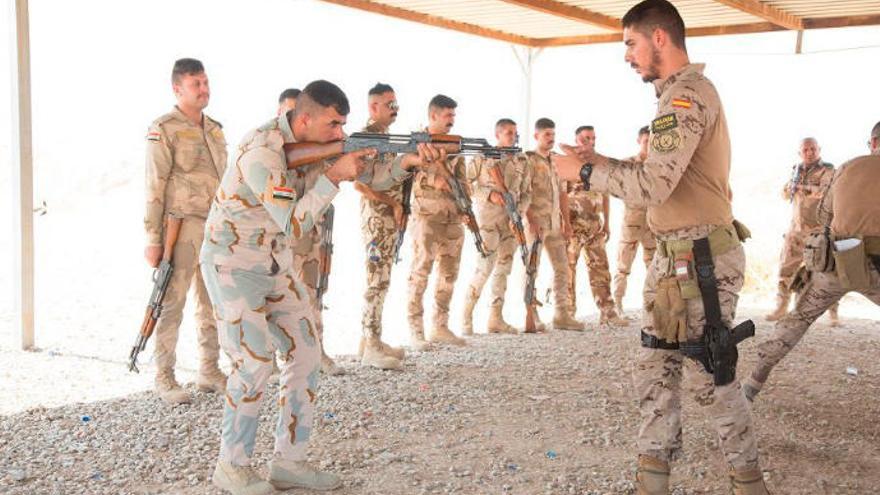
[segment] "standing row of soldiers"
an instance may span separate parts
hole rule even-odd
[[[175,272],[156,333],[157,390],[165,401],[177,403],[189,400],[173,376],[174,348],[187,287],[195,285],[201,354],[198,387],[225,394],[220,453],[213,477],[214,484],[234,494],[256,494],[297,487],[325,490],[341,486],[340,478],[305,463],[322,365],[318,245],[331,224],[332,201],[343,181],[353,181],[363,196],[362,221],[368,264],[368,287],[361,352],[363,363],[387,369],[400,368],[404,352],[381,342],[381,312],[396,249],[395,234],[404,218],[405,191],[412,187],[411,236],[415,247],[407,309],[413,349],[428,350],[433,343],[463,344],[449,329],[449,307],[464,240],[463,222],[473,226],[451,194],[453,187],[471,188],[480,205],[479,246],[486,250],[467,293],[463,332],[473,332],[472,310],[494,269],[489,331],[512,332],[502,316],[503,297],[516,243],[499,193],[511,192],[526,220],[528,241],[541,241],[554,269],[554,327],[581,331],[584,325],[575,318],[570,265],[585,246],[607,237],[607,224],[587,221],[583,212],[607,210],[604,194],[613,194],[644,213],[657,243],[644,288],[645,310],[634,378],[642,421],[638,434],[637,492],[642,495],[669,494],[670,463],[682,446],[680,399],[683,376],[691,379],[696,400],[712,416],[736,495],[766,495],[749,403],[760,390],[774,364],[792,348],[815,318],[848,290],[858,290],[880,303],[880,214],[868,188],[879,180],[880,124],[871,132],[872,155],[844,165],[835,175],[821,208],[827,243],[811,240],[810,272],[799,277],[801,294],[794,311],[780,320],[775,336],[761,346],[759,364],[742,389],[736,377],[736,339],[748,333],[732,327],[738,295],[744,280],[746,229],[732,218],[730,185],[730,143],[721,99],[699,64],[691,64],[685,47],[684,24],[676,8],[666,0],[645,0],[631,9],[622,20],[627,62],[658,91],[657,115],[644,138],[650,149],[638,158],[619,160],[600,155],[585,136],[576,148],[564,146],[565,155],[552,155],[556,126],[547,118],[535,123],[536,150],[498,160],[476,158],[468,168],[463,160],[429,144],[419,144],[418,153],[396,155],[366,150],[344,153],[337,159],[290,167],[287,153],[298,143],[330,143],[342,140],[349,107],[345,94],[329,81],[310,82],[277,117],[246,134],[226,168],[225,142],[220,125],[203,114],[210,94],[203,66],[187,58],[176,62],[171,80],[179,105],[154,123],[148,134],[147,260],[154,267],[162,256],[162,218],[169,213],[184,217],[180,239],[173,253]],[[280,354],[279,414],[268,481],[251,467],[259,413],[276,353]],[[386,133],[399,109],[392,88],[380,84],[371,91],[369,132]],[[428,133],[447,135],[454,125],[456,102],[440,94],[430,103]],[[435,262],[438,267],[434,320],[425,333],[422,299]],[[835,251],[836,273],[818,261],[829,257],[831,240],[858,238],[861,247],[843,258]],[[514,144],[517,125],[505,118],[495,127],[499,145]],[[618,314],[609,296],[597,301],[604,321],[614,324]],[[218,346],[232,359],[229,379],[217,368]],[[324,356],[324,371],[333,372],[334,365]]]

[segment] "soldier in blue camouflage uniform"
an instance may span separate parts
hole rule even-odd
[[[411,168],[418,158],[402,159],[371,177],[362,175],[363,157],[373,153],[373,149],[346,154],[329,166],[300,197],[292,187],[295,173],[287,168],[283,144],[301,141],[326,142],[341,139],[349,107],[344,93],[330,82],[316,81],[308,85],[298,99],[297,108],[250,132],[242,141],[216,195],[208,218],[200,262],[217,321],[221,348],[228,354],[233,366],[227,385],[219,459],[212,478],[215,485],[236,494],[258,494],[296,487],[325,490],[335,488],[342,484],[337,476],[315,470],[305,462],[317,395],[320,349],[307,288],[294,276],[291,241],[310,231],[337,193],[339,182],[356,179],[381,189],[409,175],[402,167]],[[275,432],[275,454],[270,466],[269,483],[261,479],[249,465],[255,442],[259,410],[272,367],[272,353],[277,349],[282,356],[278,422]]]

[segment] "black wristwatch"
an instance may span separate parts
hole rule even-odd
[[[589,191],[590,187],[590,182],[589,182],[593,169],[594,164],[590,163],[586,163],[581,166],[579,174],[580,179],[583,185],[585,191]]]

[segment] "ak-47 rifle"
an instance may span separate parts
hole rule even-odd
[[[526,271],[527,281],[524,294],[524,300],[526,307],[526,316],[525,333],[537,333],[537,306],[541,305],[536,294],[536,279],[538,271],[538,266],[542,244],[542,238],[537,235],[532,244],[530,251],[529,260]]]
[[[316,297],[319,308],[323,309],[323,296],[326,292],[328,288],[330,271],[332,262],[333,244],[332,236],[335,210],[331,203],[324,213],[321,225],[321,237],[318,280],[316,287]]]
[[[140,373],[137,364],[137,358],[140,352],[144,350],[147,342],[152,334],[163,309],[163,301],[173,272],[172,257],[182,224],[184,218],[170,214],[165,217],[164,229],[165,237],[163,247],[163,254],[159,266],[155,268],[152,276],[153,288],[136,341],[130,352],[129,359],[129,371]]]
[[[289,168],[294,168],[362,149],[374,149],[379,153],[416,153],[418,144],[425,143],[446,151],[448,155],[481,155],[492,158],[499,158],[507,154],[521,153],[521,147],[493,147],[483,138],[468,138],[456,135],[440,134],[432,134],[425,132],[414,132],[408,135],[373,133],[353,133],[343,140],[324,143],[300,142],[284,144],[284,148]]]
[[[411,212],[411,196],[413,185],[413,177],[409,176],[403,183],[402,190],[402,205],[403,215],[402,224],[398,228],[396,241],[393,250],[393,255],[394,263],[400,262],[400,252],[403,242],[405,233],[407,229],[408,219]]]
[[[465,224],[474,237],[475,244],[478,251],[483,258],[487,257],[487,253],[485,247],[472,207],[472,200],[461,183],[446,167],[445,163],[437,163],[437,167],[450,189],[453,197],[454,202],[458,210],[466,219]]]
[[[498,192],[503,198],[505,209],[510,221],[511,229],[517,240],[520,246],[521,255],[524,266],[528,266],[529,255],[522,218],[519,212],[515,201],[512,195],[507,188],[498,162],[487,164],[489,173],[495,183]]]

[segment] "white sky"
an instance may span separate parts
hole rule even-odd
[[[358,131],[366,119],[366,92],[377,80],[394,85],[402,110],[394,131],[406,132],[424,123],[426,102],[439,91],[459,101],[457,134],[490,138],[495,120],[509,116],[523,124],[523,84],[518,64],[508,44],[308,0],[156,0],[148,2],[31,0],[31,19],[36,201],[48,200],[50,212],[75,211],[86,200],[99,203],[107,191],[124,191],[103,207],[124,212],[95,241],[125,248],[124,263],[140,263],[144,131],[150,122],[174,105],[169,80],[172,61],[188,55],[204,61],[213,87],[208,114],[223,123],[231,153],[243,134],[274,115],[277,95],[285,87],[301,87],[317,77],[334,81],[346,91],[353,105],[348,132]],[[706,72],[719,89],[732,133],[735,210],[759,238],[749,251],[750,259],[773,268],[789,210],[777,195],[795,160],[799,137],[817,136],[827,160],[837,164],[866,151],[865,142],[871,126],[880,119],[878,80],[880,73],[880,26],[806,32],[803,55],[794,56],[795,33],[781,33],[689,39],[691,61],[708,63]],[[557,120],[559,141],[568,142],[575,126],[587,123],[597,126],[599,150],[614,157],[632,155],[636,130],[654,116],[653,88],[643,83],[623,61],[623,43],[546,49],[535,63],[532,120],[543,115]],[[343,251],[356,259],[347,267],[360,273],[361,253],[355,193],[346,188],[339,200],[344,209],[340,240],[357,244]],[[0,197],[9,198],[9,98],[0,98]],[[11,240],[2,234],[0,244],[0,316],[10,309]],[[60,241],[38,229],[38,272],[54,264],[47,257],[64,257],[63,246],[40,248],[40,243]],[[70,223],[101,221],[100,212],[84,208]],[[461,278],[470,277],[473,246],[468,236]],[[3,199],[0,232],[10,232],[10,200]],[[8,36],[0,44],[0,65],[10,67]],[[9,80],[0,80],[0,93],[9,94]],[[1,12],[0,23],[9,26],[9,10]],[[615,244],[609,243],[609,255],[613,260]]]

